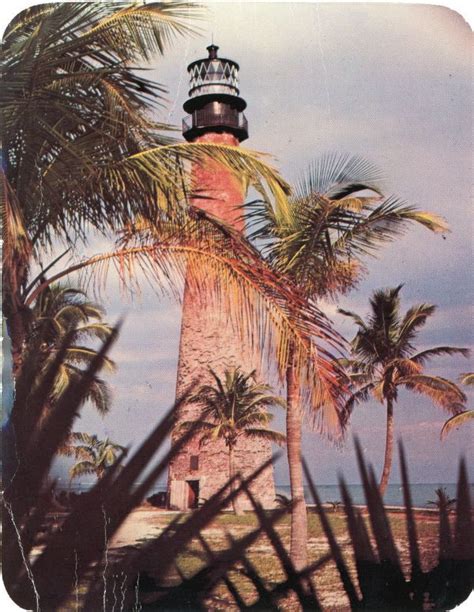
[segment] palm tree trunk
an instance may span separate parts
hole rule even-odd
[[[386,490],[391,470],[393,453],[393,428],[394,424],[393,417],[393,399],[387,399],[387,419],[386,434],[385,453],[384,464],[379,487],[380,493],[383,496]]]
[[[234,457],[234,452],[233,445],[229,445],[229,457],[228,455],[229,462],[229,478],[233,478],[235,474]],[[244,513],[242,506],[238,497],[232,499],[232,507],[234,514],[241,517]],[[236,485],[235,481],[232,481],[232,492],[236,491]]]
[[[16,311],[7,320],[7,327],[11,342],[12,366],[12,372],[14,379],[18,378],[21,371],[23,346],[26,336],[23,318],[20,311]]]
[[[11,343],[12,369],[13,378],[17,379],[21,371],[22,360],[23,356],[23,347],[27,334],[26,322],[28,317],[29,309],[22,304],[21,295],[21,288],[26,280],[26,271],[24,267],[19,266],[19,269],[15,269],[3,279],[3,312],[7,325],[7,332],[10,338]]]
[[[3,298],[2,307],[7,329],[7,333],[10,340],[11,360],[11,368],[8,372],[9,365],[8,360],[4,374],[9,382],[14,384],[20,377],[24,355],[23,355],[25,340],[27,336],[27,323],[29,310],[21,307],[21,288],[26,279],[26,267],[18,265],[8,271],[4,269],[3,283]],[[19,406],[18,402],[13,402],[11,413],[8,419],[11,435],[4,431],[2,435],[2,442],[4,446],[4,457],[8,457],[12,460],[4,462],[3,483],[10,483],[23,457],[27,442],[31,437],[31,431],[25,431],[24,422],[23,405]]]
[[[302,464],[301,442],[302,436],[302,420],[299,383],[294,356],[293,348],[290,346],[290,358],[286,373],[287,391],[287,411],[286,418],[287,448],[292,502],[290,548],[290,557],[296,569],[303,569],[307,564],[307,534],[308,534],[306,505],[304,497],[304,486]]]

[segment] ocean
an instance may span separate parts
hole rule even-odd
[[[451,498],[456,498],[456,483],[419,483],[411,485],[412,502],[415,507],[423,508],[434,506],[428,504],[429,501],[436,501],[437,497],[435,491],[438,488],[444,488],[447,494]],[[389,484],[384,499],[385,505],[399,507],[403,507],[403,494],[401,484]],[[322,502],[334,502],[342,500],[338,485],[318,485],[317,490]],[[363,486],[359,484],[352,484],[347,487],[355,505],[365,505],[365,500],[363,490]],[[76,492],[81,492],[85,491],[91,487],[93,483],[77,483],[72,483],[70,490]],[[290,485],[276,485],[276,492],[290,497]],[[166,485],[162,483],[157,483],[151,490],[149,495],[166,490]],[[307,503],[312,504],[313,502],[309,490],[305,486],[305,496]],[[471,498],[474,498],[474,484],[470,483]]]
[[[444,488],[447,494],[451,498],[456,498],[456,483],[418,483],[410,486],[413,506],[421,508],[434,506],[427,502],[437,500],[437,496],[435,492],[436,488]],[[403,492],[401,484],[389,484],[383,499],[386,506],[404,507]],[[332,502],[341,501],[342,497],[338,485],[318,485],[317,492],[322,502]],[[353,502],[355,505],[363,505],[366,503],[362,484],[352,484],[347,486]],[[277,492],[290,497],[290,485],[276,485]],[[314,503],[307,487],[305,487],[305,498],[308,504]],[[474,494],[474,484],[471,484],[471,498]]]

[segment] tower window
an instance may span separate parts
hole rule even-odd
[[[192,455],[190,458],[190,469],[193,470],[198,470],[199,468],[199,456],[197,455]]]

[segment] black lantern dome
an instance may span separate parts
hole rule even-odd
[[[188,141],[192,141],[198,136],[208,132],[229,132],[235,135],[240,142],[248,138],[248,130],[247,121],[242,111],[246,108],[246,101],[239,96],[238,79],[239,65],[234,61],[217,57],[218,46],[212,44],[206,48],[209,54],[208,58],[195,61],[188,65],[190,80],[189,98],[183,105],[184,110],[189,113],[183,120],[183,136]]]

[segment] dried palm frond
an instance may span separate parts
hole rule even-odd
[[[117,250],[87,259],[51,277],[33,289],[25,301],[28,306],[47,286],[67,274],[83,270],[82,283],[90,283],[99,288],[104,286],[110,272],[114,270],[124,286],[136,291],[144,280],[156,291],[165,293],[180,301],[185,281],[206,296],[206,300],[228,310],[233,325],[246,343],[261,354],[263,364],[268,356],[277,363],[279,375],[283,379],[289,358],[290,342],[294,342],[294,358],[299,367],[302,385],[306,389],[303,399],[307,407],[316,406],[322,410],[314,412],[313,418],[323,432],[336,435],[339,428],[338,417],[344,391],[343,376],[334,359],[333,352],[342,350],[343,342],[322,312],[295,287],[263,261],[256,250],[236,231],[201,210],[192,207],[182,209],[179,217],[166,216],[154,226],[142,220],[136,227],[129,225],[119,242]]]

